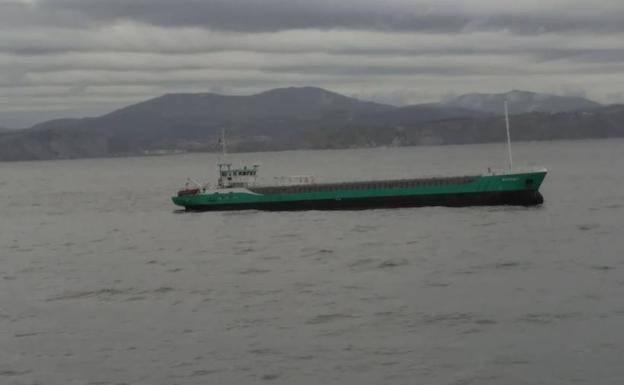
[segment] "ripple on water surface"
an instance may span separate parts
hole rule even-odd
[[[624,339],[622,335],[624,280],[620,276],[624,246],[622,213],[624,184],[620,167],[624,150],[622,141],[518,143],[518,158],[542,162],[552,169],[542,189],[547,203],[537,208],[434,208],[332,212],[266,213],[257,211],[222,213],[175,213],[168,196],[187,175],[209,176],[217,158],[207,154],[149,158],[0,164],[4,204],[0,208],[0,384],[180,384],[335,384],[348,385],[399,384],[624,384]],[[307,172],[339,180],[346,175],[361,178],[440,172],[454,173],[486,169],[498,154],[504,156],[505,146],[491,145],[240,154],[241,159],[262,162],[267,173],[284,174]]]

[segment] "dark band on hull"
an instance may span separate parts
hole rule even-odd
[[[325,200],[285,201],[244,203],[236,204],[200,205],[186,206],[187,211],[221,211],[244,210],[287,211],[320,210],[357,210],[375,208],[390,208],[436,206],[456,207],[477,206],[506,205],[529,206],[543,204],[543,198],[539,191],[527,190],[523,191],[466,193],[429,195],[396,196],[361,198],[349,198]]]

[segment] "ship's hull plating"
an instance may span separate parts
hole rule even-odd
[[[356,184],[327,188],[323,188],[298,191],[280,191],[268,193],[268,189],[258,191],[267,193],[257,193],[252,190],[248,193],[234,192],[204,193],[191,196],[173,197],[174,203],[190,211],[260,210],[277,211],[312,210],[357,210],[375,208],[387,208],[437,206],[455,207],[501,205],[510,205],[529,206],[542,204],[544,199],[538,190],[546,174],[546,170],[522,173],[469,177],[414,180],[406,185],[406,181],[395,181],[396,185],[386,183],[374,189],[355,188]]]
[[[543,204],[543,197],[539,191],[522,191],[520,192],[491,192],[430,195],[399,196],[335,199],[300,201],[284,201],[240,203],[216,205],[209,205],[203,204],[187,206],[187,211],[220,211],[243,210],[286,211],[313,210],[359,210],[375,208],[390,208],[436,206],[456,207],[477,206],[511,205],[528,206]]]

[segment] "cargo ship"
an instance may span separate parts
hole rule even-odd
[[[350,210],[376,208],[416,207],[425,206],[447,206],[452,207],[494,205],[515,205],[528,206],[542,204],[544,200],[539,189],[547,173],[545,168],[518,170],[513,168],[508,116],[506,112],[509,156],[509,169],[502,172],[490,171],[479,175],[360,181],[337,183],[317,183],[311,178],[295,178],[273,185],[265,186],[256,184],[259,169],[258,165],[236,168],[226,162],[218,164],[219,170],[219,178],[214,188],[188,180],[187,185],[172,198],[173,202],[189,211],[252,210]],[[221,140],[225,156],[225,134]]]

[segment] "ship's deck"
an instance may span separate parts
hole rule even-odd
[[[461,185],[471,183],[479,177],[477,176],[463,176],[459,177],[441,177],[429,178],[390,180],[363,181],[335,183],[309,184],[278,186],[261,186],[247,187],[250,191],[260,194],[278,194],[335,191],[342,190],[365,190],[378,189],[409,188],[432,186],[453,185]]]

